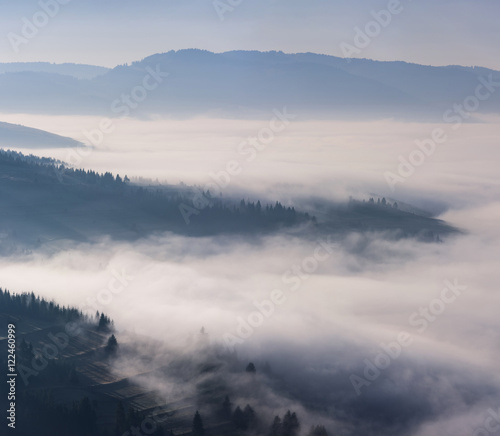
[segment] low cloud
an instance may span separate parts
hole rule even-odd
[[[240,326],[274,290],[280,290],[285,298],[235,347],[241,364],[256,362],[262,387],[256,392],[235,394],[234,402],[261,404],[262,413],[278,414],[292,407],[306,424],[325,421],[331,429],[346,429],[347,434],[405,434],[416,436],[451,433],[466,436],[482,426],[490,407],[498,411],[500,396],[497,372],[499,333],[498,257],[500,200],[498,194],[497,124],[464,124],[460,135],[450,140],[392,196],[399,201],[435,206],[435,211],[446,210],[440,217],[466,231],[438,245],[390,237],[386,234],[350,232],[334,240],[331,252],[312,272],[300,277],[296,268],[318,248],[318,241],[282,234],[252,237],[190,238],[164,233],[131,243],[103,239],[84,244],[47,245],[31,253],[0,259],[1,286],[16,292],[31,291],[92,312],[102,310],[115,320],[119,339],[138,333],[163,342],[165,349],[154,358],[160,363],[190,357],[201,327],[205,327],[212,348],[224,350],[224,334],[236,335]],[[412,141],[432,130],[427,124],[386,123],[295,123],[232,183],[230,191],[239,192],[251,185],[255,196],[296,199],[306,205],[312,195],[337,200],[353,194],[365,199],[373,193],[389,194],[382,173],[397,164],[398,155],[413,148]],[[131,133],[125,125],[81,165],[86,167],[162,179],[204,183],[203,175],[215,170],[235,156],[237,143],[260,128],[260,122],[196,121],[200,135],[186,135],[194,121],[135,121],[137,136],[125,139]],[[380,375],[356,392],[350,376],[365,377],[366,361],[375,362],[384,345],[395,342],[403,331],[413,339]],[[157,385],[167,398],[194,392],[199,378],[181,389],[177,380],[156,375],[139,381],[147,386]],[[242,380],[220,355],[224,377]],[[442,294],[448,282],[462,286],[460,294]],[[117,363],[116,371],[125,371],[136,363],[132,359]],[[148,130],[143,149],[134,150],[133,145]],[[77,132],[67,128],[55,132],[78,138]],[[79,128],[92,125],[93,120],[80,118]],[[283,277],[299,277],[297,289]],[[30,124],[35,127],[48,119],[35,117]],[[358,133],[362,129],[370,132],[369,139]],[[271,375],[260,370],[269,364]]]

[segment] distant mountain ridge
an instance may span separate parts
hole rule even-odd
[[[500,113],[500,94],[494,89],[500,81],[500,72],[488,69],[456,66],[436,67],[398,62],[384,62],[361,59],[347,59],[310,53],[290,54],[279,52],[236,51],[220,53],[191,49],[153,55],[130,65],[122,65],[89,80],[78,80],[73,77],[45,72],[25,72],[0,74],[0,110],[42,113],[89,114],[116,117],[127,115],[139,117],[146,117],[157,114],[178,117],[202,115],[236,118],[258,118],[268,116],[272,109],[285,107],[302,118],[390,118],[443,120],[443,113],[473,95],[483,79],[495,84],[488,96],[480,101],[472,112],[485,113]]]
[[[45,62],[18,62],[14,63],[0,63],[0,74],[8,72],[39,72],[57,74],[70,76],[79,79],[91,79],[100,75],[104,74],[110,70],[110,69],[103,67],[91,65],[69,63],[57,64]]]

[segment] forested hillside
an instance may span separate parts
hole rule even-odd
[[[271,436],[325,436],[329,434],[323,425],[303,428],[295,411],[291,411],[271,419],[255,410],[258,404],[234,404],[229,397],[233,394],[239,395],[229,381],[237,377],[246,390],[251,384],[258,383],[256,365],[239,361],[235,355],[217,352],[215,347],[208,344],[204,328],[199,334],[194,348],[184,354],[180,354],[167,366],[162,366],[152,359],[159,345],[146,338],[140,338],[142,345],[138,346],[126,334],[127,342],[121,344],[121,336],[114,331],[113,323],[105,314],[85,315],[75,308],[62,306],[37,296],[33,293],[16,295],[0,288],[0,320],[16,332],[16,370],[18,374],[16,389],[17,417],[16,434],[24,435],[119,436],[133,434],[134,429],[142,429],[143,433],[155,436],[190,435],[197,436],[208,435],[217,436],[265,434]],[[149,377],[159,377],[160,383],[163,373],[166,381],[173,376],[190,383],[198,378],[196,395],[188,397],[181,394],[163,397],[158,390],[147,390],[139,380]],[[144,362],[140,372],[123,375],[115,368],[115,363],[126,356],[137,358]],[[0,405],[7,410],[6,396],[1,396]],[[7,338],[0,335],[0,345],[6,346]],[[7,367],[7,360],[4,354],[1,361],[2,367]],[[150,342],[145,351],[144,344]]]
[[[168,231],[183,235],[200,236],[223,234],[262,234],[285,229],[292,231],[299,229],[303,236],[325,233],[339,235],[351,231],[392,231],[396,237],[415,236],[425,240],[436,241],[441,236],[457,231],[442,221],[398,209],[397,204],[382,199],[366,201],[353,200],[339,205],[320,200],[306,210],[279,202],[267,203],[255,199],[223,197],[200,187],[183,185],[132,184],[126,175],[99,174],[94,171],[66,167],[63,162],[7,151],[0,151],[0,209],[1,247],[3,252],[9,252],[17,244],[38,245],[61,239],[85,241],[95,237],[106,235],[116,239],[136,239],[157,232]]]

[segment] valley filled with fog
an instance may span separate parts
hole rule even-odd
[[[247,141],[268,129],[275,113],[257,120],[195,119],[113,119],[112,130],[94,145],[89,140],[102,121],[101,117],[16,114],[0,114],[0,119],[11,124],[23,124],[81,141],[88,147],[16,150],[68,162],[74,167],[119,174],[139,183],[181,183],[210,187],[211,194],[292,205],[300,211],[316,213],[314,201],[348,202],[382,198],[421,209],[461,230],[431,243],[413,238],[397,238],[389,231],[346,229],[332,238],[327,233],[307,238],[304,230],[191,237],[159,231],[131,241],[99,235],[81,243],[66,238],[0,258],[2,287],[18,292],[34,292],[65,305],[72,305],[88,313],[104,312],[114,320],[118,337],[131,344],[143,336],[162,342],[152,359],[171,359],[173,355],[192,355],[195,361],[213,348],[256,364],[260,387],[247,387],[244,380],[227,381],[235,390],[232,402],[251,403],[270,419],[291,409],[298,412],[305,429],[319,422],[338,434],[472,435],[483,423],[490,407],[496,410],[500,402],[500,386],[497,368],[500,341],[498,279],[500,196],[498,172],[498,116],[481,115],[462,125],[387,120],[377,121],[307,121],[291,108],[274,108],[294,115],[267,143]],[[398,166],[438,129],[445,137],[411,174],[400,175]],[[199,381],[150,377],[140,381],[167,396],[189,392]],[[115,361],[117,372],[137,364],[132,357]],[[207,348],[194,347],[202,326],[207,334]],[[228,161],[239,164],[239,174],[226,176]],[[271,368],[274,382],[265,382],[263,368]],[[397,183],[389,183],[388,171],[399,177]]]
[[[26,436],[490,436],[500,435],[500,286],[500,65],[498,54],[500,1],[379,0],[370,2],[281,0],[104,1],[25,0],[0,5],[0,370],[4,375],[0,391],[0,434]]]

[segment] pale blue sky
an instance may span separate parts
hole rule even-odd
[[[185,48],[201,48],[217,52],[236,49],[277,50],[288,52],[314,52],[342,56],[341,42],[354,44],[355,26],[362,28],[372,19],[371,12],[386,9],[390,0],[375,1],[347,0],[243,0],[231,11],[226,12],[222,22],[211,0],[71,0],[33,37],[18,45],[19,53],[14,52],[7,36],[11,32],[22,36],[23,16],[30,20],[41,10],[38,0],[23,0],[22,2],[2,4],[0,18],[0,62],[31,61],[74,62],[112,66],[140,59],[154,53]],[[484,66],[500,70],[498,17],[500,17],[500,1],[494,0],[400,0],[402,12],[392,16],[392,22],[354,56],[385,60],[400,60],[435,65],[455,64]],[[218,0],[227,4],[238,0]]]

